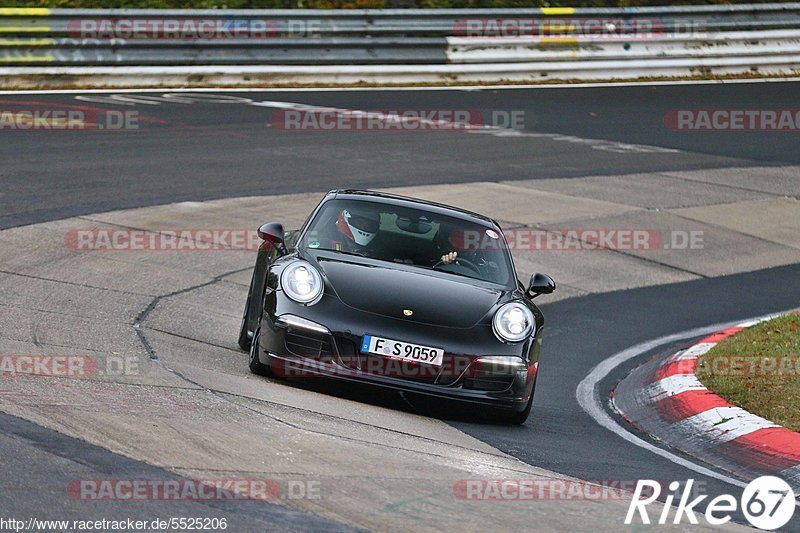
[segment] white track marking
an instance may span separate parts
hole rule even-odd
[[[247,104],[252,103],[252,99],[238,96],[224,95],[218,95],[206,93],[196,94],[184,94],[180,92],[169,92],[163,91],[160,96],[124,93],[120,94],[94,95],[81,95],[75,96],[75,100],[96,103],[131,106],[140,105],[152,105],[157,106],[163,103],[175,104],[211,103],[218,104]]]
[[[762,322],[781,316],[781,314],[774,314],[765,317],[761,317],[761,318],[748,321],[737,324],[737,327],[747,328],[755,325]]]
[[[681,360],[685,359],[696,358],[706,353],[718,343],[714,342],[711,342],[709,343],[699,343],[692,346],[683,352],[680,357]]]
[[[706,388],[693,373],[691,374],[676,374],[666,377],[647,386],[644,394],[652,403],[675,395],[681,392],[692,390],[706,390]]]
[[[711,446],[730,441],[758,430],[767,428],[780,427],[775,423],[748,412],[738,407],[732,406],[728,407],[716,407],[686,418],[671,425],[669,430],[684,433],[691,433],[696,434],[701,432],[714,442],[707,443]]]
[[[693,329],[662,337],[636,345],[615,354],[596,365],[579,384],[576,390],[576,398],[581,407],[600,425],[630,443],[647,450],[678,465],[703,475],[740,487],[745,487],[746,483],[692,462],[654,445],[636,436],[620,425],[609,415],[604,406],[604,402],[599,389],[599,383],[611,372],[620,365],[662,345],[681,340],[708,334],[734,326],[740,322],[731,322]]]

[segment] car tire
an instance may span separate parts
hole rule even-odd
[[[258,355],[260,348],[259,343],[260,333],[260,329],[255,332],[250,346],[249,355],[249,368],[252,373],[263,376],[272,376],[271,367],[260,362]]]
[[[238,340],[238,344],[241,349],[245,351],[249,351],[252,344],[252,340],[248,333],[247,327],[248,315],[251,300],[252,282],[249,290],[242,318]]]
[[[533,399],[536,387],[536,379],[537,375],[534,379],[533,385],[529,399],[524,409],[520,412],[508,413],[508,411],[501,411],[497,413],[494,418],[504,424],[511,425],[520,425],[526,422],[532,409]]]
[[[516,412],[512,414],[505,414],[502,418],[503,422],[509,425],[520,425],[524,423],[528,418],[532,409],[533,394],[532,393],[524,410],[520,412]]]

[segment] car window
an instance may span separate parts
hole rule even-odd
[[[432,241],[440,227],[440,223],[427,221],[421,222],[406,217],[400,216],[395,213],[391,213],[381,212],[380,231],[410,237],[424,241]]]
[[[444,272],[449,274],[507,285],[515,282],[509,254],[499,230],[456,217],[442,215],[422,208],[405,208],[374,201],[334,199],[325,203],[310,223],[299,246],[307,250],[326,250]],[[455,252],[456,261],[443,261],[442,256]]]

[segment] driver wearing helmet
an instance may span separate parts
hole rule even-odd
[[[377,243],[373,242],[378,233],[380,222],[380,214],[373,212],[359,212],[345,208],[339,214],[336,222],[336,226],[340,239],[333,242],[334,249],[360,253],[371,257],[375,251]]]
[[[354,252],[369,257],[388,259],[382,256],[379,233],[380,225],[380,216],[377,212],[360,211],[345,209],[339,213],[336,223],[336,229],[341,239],[334,240],[332,244],[334,249],[340,251]],[[445,264],[453,263],[457,256],[456,252],[451,252],[442,256],[440,260]],[[397,262],[410,262],[410,260],[390,259]]]

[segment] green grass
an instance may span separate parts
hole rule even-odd
[[[795,431],[800,431],[800,314],[793,314],[774,319],[743,330],[721,342],[699,359],[696,374],[705,386],[735,405]]]

